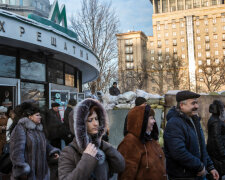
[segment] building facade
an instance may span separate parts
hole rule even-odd
[[[82,92],[82,84],[88,82],[95,80],[99,74],[99,70],[97,65],[98,57],[84,44],[79,41],[76,34],[67,28],[55,23],[55,22],[39,16],[35,14],[29,15],[28,18],[2,9],[0,9],[0,106],[13,107],[25,101],[34,100],[39,104],[40,108],[50,108],[52,102],[56,102],[60,104],[62,113],[70,98],[71,99],[75,99],[79,102],[85,98]],[[59,19],[58,16],[64,16],[64,21],[66,21],[66,16],[62,12],[61,14],[53,13],[52,19]],[[57,2],[55,2],[55,7],[53,7],[53,12],[61,12],[58,8]]]
[[[39,16],[48,18],[49,13],[50,9],[50,4],[49,0],[0,0],[0,9],[2,9],[27,17],[29,13],[30,14],[34,14],[39,15]]]
[[[148,36],[147,43],[147,56],[146,54],[148,78],[145,89],[149,92],[162,94],[173,89],[189,89],[193,91],[201,92],[218,91],[224,89],[224,81],[220,81],[220,79],[224,79],[224,75],[225,37],[225,6],[223,1],[187,0],[158,0],[152,1],[153,7],[153,36]],[[119,61],[125,61],[121,56],[119,56]],[[127,36],[125,32],[124,36],[120,35],[125,38]],[[119,55],[121,51],[119,47]],[[210,67],[213,70],[209,70]]]

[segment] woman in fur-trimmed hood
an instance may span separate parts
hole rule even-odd
[[[102,140],[102,137],[106,131],[108,126],[108,117],[106,112],[102,105],[98,101],[91,99],[86,99],[78,104],[74,110],[74,132],[75,136],[73,142],[63,149],[59,159],[59,180],[105,180],[109,179],[111,173],[116,173],[121,172],[125,167],[125,163],[123,158],[121,154],[114,148],[108,143]]]
[[[127,119],[127,129],[128,133],[118,147],[118,151],[123,155],[125,159],[126,165],[125,171],[119,174],[118,180],[166,180],[165,157],[163,152],[158,142],[157,143],[158,137],[158,130],[154,116],[154,110],[149,107],[151,106],[148,105],[144,106],[137,106],[132,109],[128,114]]]
[[[47,141],[44,134],[43,129],[41,122],[40,110],[36,107],[30,103],[25,102],[15,108],[18,110],[15,121],[13,123],[11,136],[10,143],[10,158],[12,162],[13,166],[12,171],[11,180],[17,179],[26,180],[50,180],[50,174],[47,162],[47,158],[51,158],[56,159],[59,157],[59,150],[51,146]]]

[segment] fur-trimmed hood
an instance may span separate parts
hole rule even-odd
[[[145,106],[137,106],[130,110],[127,117],[127,131],[135,136],[140,139],[143,144],[145,143],[145,138],[146,130],[148,122],[148,119],[151,113],[154,117],[154,112],[149,105]],[[151,137],[156,140],[158,140],[158,128],[156,123],[153,125],[153,129],[151,133]]]
[[[97,106],[100,110],[100,117],[98,117],[99,121],[99,132],[96,136],[95,141],[96,139],[95,144],[98,148],[100,145],[100,137],[102,137],[106,131],[108,126],[108,118],[107,113],[103,106],[96,100],[88,98],[79,103],[78,104],[75,108],[74,111],[73,119],[74,121],[74,132],[77,145],[80,151],[83,152],[91,141],[90,137],[87,132],[86,121],[88,117],[90,108],[93,106]]]

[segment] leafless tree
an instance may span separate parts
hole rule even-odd
[[[147,66],[147,61],[144,59],[139,65],[135,67],[128,70],[121,71],[120,74],[120,79],[122,86],[121,92],[133,91],[136,89],[146,89],[147,79],[148,81]]]
[[[202,64],[199,65],[199,72],[198,81],[199,83],[203,83],[207,89],[206,93],[207,92],[215,92],[220,90],[223,85],[224,87],[225,83],[225,63],[223,59],[218,60],[220,59],[211,58],[211,60],[202,61]]]
[[[79,35],[79,40],[86,44],[97,55],[99,59],[98,64],[100,71],[99,77],[96,81],[96,89],[104,91],[109,87],[109,83],[112,78],[115,77],[116,68],[116,64],[115,60],[117,56],[117,43],[115,34],[119,32],[118,31],[119,21],[114,11],[112,10],[111,3],[102,3],[98,0],[82,0],[82,7],[80,12],[76,15],[72,15],[71,21],[72,29]]]
[[[167,54],[163,55],[160,54],[156,59],[150,61],[150,71],[148,74],[149,78],[153,84],[154,83],[157,87],[157,88],[156,92],[161,95],[165,93],[165,90],[171,89],[178,89],[185,88],[185,89],[188,87],[185,87],[186,83],[184,83],[185,79],[185,76],[187,76],[186,69],[183,65],[184,65],[182,59],[176,56]],[[168,58],[165,57],[170,57]]]

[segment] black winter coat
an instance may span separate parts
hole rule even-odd
[[[63,139],[65,140],[68,136],[69,133],[70,135],[70,130],[66,128],[66,127],[62,121],[61,120],[61,119],[53,109],[50,109],[48,113],[46,125],[47,125],[47,130],[48,138],[51,142],[51,140],[59,139]]]
[[[208,123],[208,136],[207,149],[210,156],[214,162],[214,164],[217,170],[221,173],[221,164],[223,167],[225,169],[225,124],[224,122],[220,120],[218,115],[212,115],[209,120]],[[224,169],[224,173],[225,173],[225,171]]]
[[[167,113],[167,123],[164,134],[164,146],[166,158],[167,174],[172,177],[179,178],[196,178],[198,173],[203,169],[204,165],[208,171],[214,169],[213,163],[207,153],[205,143],[203,131],[200,124],[200,118],[196,116],[193,118],[195,122],[195,126],[187,116],[178,110],[174,107]]]
[[[109,91],[110,95],[114,96],[118,96],[120,94],[120,90],[116,87],[113,86],[109,88]]]
[[[49,167],[48,169],[47,159],[55,153],[59,153],[59,149],[53,148],[47,141],[44,134],[42,125],[40,124],[37,125],[28,118],[22,118],[15,127],[11,135],[10,144],[10,156],[13,166],[12,171],[11,180],[17,179],[22,176],[27,176],[27,180],[49,180],[50,178]]]

